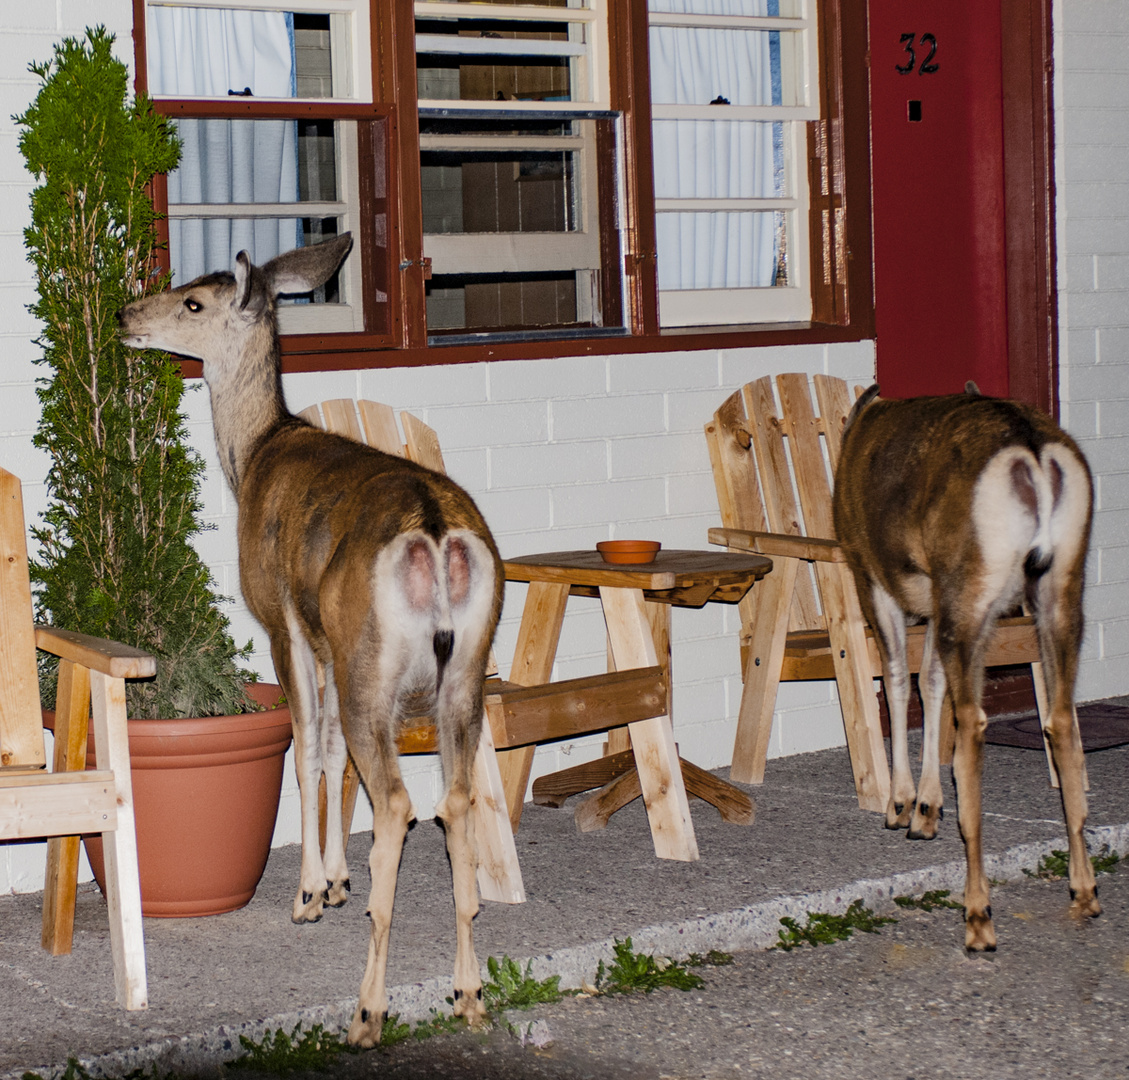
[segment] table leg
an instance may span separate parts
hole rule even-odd
[[[569,594],[569,585],[545,582],[530,582],[525,603],[509,681],[525,686],[535,686],[549,683]],[[498,764],[512,828],[515,833],[518,829],[536,745],[497,751]]]
[[[629,724],[630,736],[657,857],[692,862],[699,857],[680,763],[669,715]],[[652,666],[659,663],[642,590],[602,587],[600,591],[608,632],[617,669]]]

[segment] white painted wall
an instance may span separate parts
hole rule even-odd
[[[785,370],[822,371],[862,383],[873,378],[872,344],[729,350],[527,361],[431,368],[288,376],[284,385],[293,410],[331,397],[369,397],[417,414],[439,431],[449,472],[472,492],[492,525],[504,556],[593,545],[598,539],[631,535],[658,538],[668,546],[705,547],[706,529],[718,519],[702,427],[725,395],[749,379]],[[1070,2],[1068,15],[1056,7],[1056,119],[1064,418],[1083,442],[1098,475],[1099,506],[1086,606],[1090,620],[1080,698],[1128,692],[1129,468],[1129,331],[1124,313],[1129,277],[1129,199],[1124,198],[1129,161],[1129,16],[1117,0]],[[37,89],[26,62],[49,58],[54,41],[99,21],[119,34],[118,54],[130,62],[130,0],[61,1],[53,6],[5,4],[0,12],[0,254],[0,464],[23,477],[26,513],[32,521],[45,505],[46,458],[30,445],[40,410],[34,394],[35,324],[25,310],[35,291],[21,244],[31,180],[24,170],[10,116],[25,109]],[[685,756],[708,768],[728,763],[740,689],[736,610],[715,604],[700,610],[675,610],[673,628],[676,733]],[[192,441],[210,463],[204,491],[205,516],[218,527],[199,542],[222,592],[238,597],[233,504],[215,460],[206,392],[200,385],[187,399]],[[832,683],[783,687],[770,752],[773,757],[843,744],[842,726]],[[573,600],[562,638],[557,675],[565,678],[603,669],[603,629],[595,601]],[[42,886],[43,845],[0,845],[0,891],[37,889]],[[438,771],[428,758],[407,758],[403,770],[419,814],[429,817],[438,794]],[[591,738],[538,752],[534,776],[596,755],[599,739]],[[496,649],[504,674],[511,658],[525,589],[509,587]],[[255,639],[255,665],[265,678],[272,674],[265,638],[237,600],[231,611],[237,640]],[[289,767],[274,843],[298,841],[297,787]],[[360,809],[353,827],[366,825]]]
[[[1087,627],[1079,690],[1081,701],[1125,692],[1129,686],[1129,328],[1129,6],[1118,0],[1056,0],[1054,7],[1056,210],[1059,300],[1061,416],[1064,424],[1079,440],[1096,476],[1096,509],[1086,597]]]

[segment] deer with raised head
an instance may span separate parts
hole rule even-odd
[[[951,694],[957,728],[953,771],[967,862],[965,891],[966,949],[981,951],[997,947],[981,850],[981,779],[986,717],[981,705],[985,653],[998,617],[1023,601],[1033,613],[1050,704],[1042,723],[1059,777],[1069,840],[1069,875],[1074,915],[1100,915],[1093,870],[1083,834],[1087,813],[1083,751],[1073,701],[1083,623],[1082,592],[1092,510],[1092,485],[1088,466],[1076,443],[1049,416],[1025,404],[980,396],[970,384],[968,394],[876,401],[877,386],[860,397],[847,420],[833,494],[836,532],[855,577],[864,614],[875,631],[883,661],[891,717],[893,782],[886,823],[889,828],[909,828],[909,838],[932,838],[942,806],[939,766],[940,716],[946,690]],[[916,792],[905,747],[909,682],[906,656],[906,616],[927,620],[920,683],[924,713],[922,773]]]
[[[377,1044],[387,1009],[385,966],[397,873],[404,838],[414,812],[400,774],[396,738],[400,721],[429,712],[435,719],[446,790],[435,811],[445,828],[456,910],[455,1013],[474,1022],[485,1015],[470,923],[478,910],[475,840],[470,815],[472,766],[481,733],[485,665],[502,604],[503,574],[494,540],[470,496],[446,476],[312,426],[288,411],[282,392],[276,297],[309,292],[331,277],[352,245],[348,234],[331,242],[292,250],[258,268],[240,251],[233,273],[215,273],[127,306],[119,316],[125,343],[201,359],[210,396],[219,461],[237,501],[240,581],[248,607],[269,633],[274,666],[292,711],[302,825],[302,865],[292,916],[295,923],[316,922],[326,906],[344,905],[350,885],[341,828],[341,789],[348,751],[374,804],[368,961],[348,1040],[365,1047]],[[318,785],[324,771],[328,805],[324,858],[319,846]]]

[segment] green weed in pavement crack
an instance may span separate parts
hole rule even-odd
[[[326,1032],[321,1024],[317,1024],[304,1033],[300,1022],[289,1034],[281,1029],[269,1032],[258,1042],[240,1034],[239,1041],[246,1053],[226,1064],[228,1068],[280,1074],[299,1071],[328,1070],[342,1053],[355,1053],[360,1052],[346,1043],[342,1034]]]
[[[1060,880],[1069,876],[1069,852],[1053,848],[1051,853],[1042,858],[1034,871],[1024,869],[1023,873],[1028,877],[1046,880]],[[1095,873],[1112,873],[1122,858],[1106,844],[1097,854],[1090,856]]]
[[[816,946],[849,939],[856,930],[875,934],[882,925],[897,922],[894,917],[878,916],[871,910],[863,906],[861,899],[855,899],[842,916],[808,911],[807,924],[801,927],[796,920],[785,916],[779,920],[784,928],[778,932],[780,941],[772,948],[788,951],[805,944]]]
[[[923,893],[920,897],[906,896],[894,896],[894,903],[900,907],[907,909],[917,909],[929,912],[939,908],[962,910],[962,905],[958,902],[949,899],[950,890],[931,890]]]
[[[532,961],[530,960],[523,971],[520,965],[506,955],[500,961],[493,957],[488,957],[487,966],[489,979],[483,986],[483,998],[488,1012],[495,1013],[510,1009],[526,1009],[538,1004],[560,1002],[567,994],[559,988],[560,975],[555,975],[543,980],[536,979],[532,974]]]
[[[601,959],[597,968],[595,988],[600,994],[624,994],[638,992],[650,993],[660,987],[671,987],[687,991],[704,986],[704,980],[684,965],[667,957],[634,953],[632,940],[629,936],[623,941],[615,939],[613,949],[614,959],[609,967]]]

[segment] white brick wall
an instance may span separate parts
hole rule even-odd
[[[103,24],[118,36],[114,53],[132,68],[132,5],[130,0],[65,0],[42,3],[13,2],[0,4],[0,248],[0,465],[22,477],[26,517],[33,522],[45,505],[44,480],[48,466],[47,457],[30,444],[40,413],[34,385],[40,373],[33,362],[42,352],[33,344],[39,327],[26,308],[36,298],[32,274],[24,255],[23,230],[30,222],[29,193],[33,184],[18,150],[18,129],[10,118],[25,111],[38,90],[39,80],[28,71],[28,63],[50,60],[54,44],[64,36],[82,36],[87,25]],[[45,844],[0,844],[0,892],[42,889]],[[91,877],[83,857],[81,869],[84,881]]]
[[[1118,0],[1057,0],[1054,7],[1055,119],[1060,350],[1060,395],[1063,423],[1079,440],[1096,476],[1096,512],[1087,580],[1087,628],[1079,690],[1082,701],[1129,690],[1129,460],[1129,7]]]
[[[873,348],[863,344],[564,359],[287,377],[286,389],[292,409],[331,397],[370,397],[413,412],[439,430],[449,471],[480,501],[505,555],[592,545],[599,539],[630,534],[652,536],[671,546],[705,546],[705,530],[716,521],[712,480],[701,427],[725,394],[750,379],[783,370],[823,371],[867,382],[873,372]],[[1129,692],[1129,438],[1129,190],[1129,9],[1119,0],[1059,0],[1055,7],[1056,113],[1062,396],[1064,422],[1081,439],[1097,475],[1099,504],[1087,604],[1089,624],[1080,697]],[[0,6],[0,360],[0,462],[23,477],[28,518],[42,510],[46,460],[30,444],[39,411],[34,396],[35,325],[25,310],[33,291],[21,244],[30,187],[9,116],[25,109],[37,88],[26,62],[48,58],[55,40],[101,22],[119,35],[118,54],[130,61],[130,0],[64,0],[55,4]],[[735,611],[717,605],[673,614],[677,736],[687,757],[709,768],[727,762],[740,688]],[[199,545],[223,592],[238,598],[233,503],[215,463],[206,392],[188,394],[191,439],[210,464],[203,494],[206,516],[218,529],[202,537]],[[783,687],[771,752],[775,756],[842,744],[842,727],[831,684]],[[601,618],[594,602],[575,600],[562,637],[557,674],[565,677],[598,670],[604,662]],[[41,845],[0,845],[0,891],[38,889],[43,878]],[[440,781],[429,758],[404,759],[405,778],[421,815],[432,813]],[[509,589],[496,650],[505,673],[520,621],[523,588]],[[238,599],[231,607],[236,639],[256,641],[255,665],[265,677],[272,674],[265,639]],[[539,752],[534,775],[594,756],[596,738]],[[287,777],[275,842],[294,842],[298,837],[296,787],[291,769]]]

